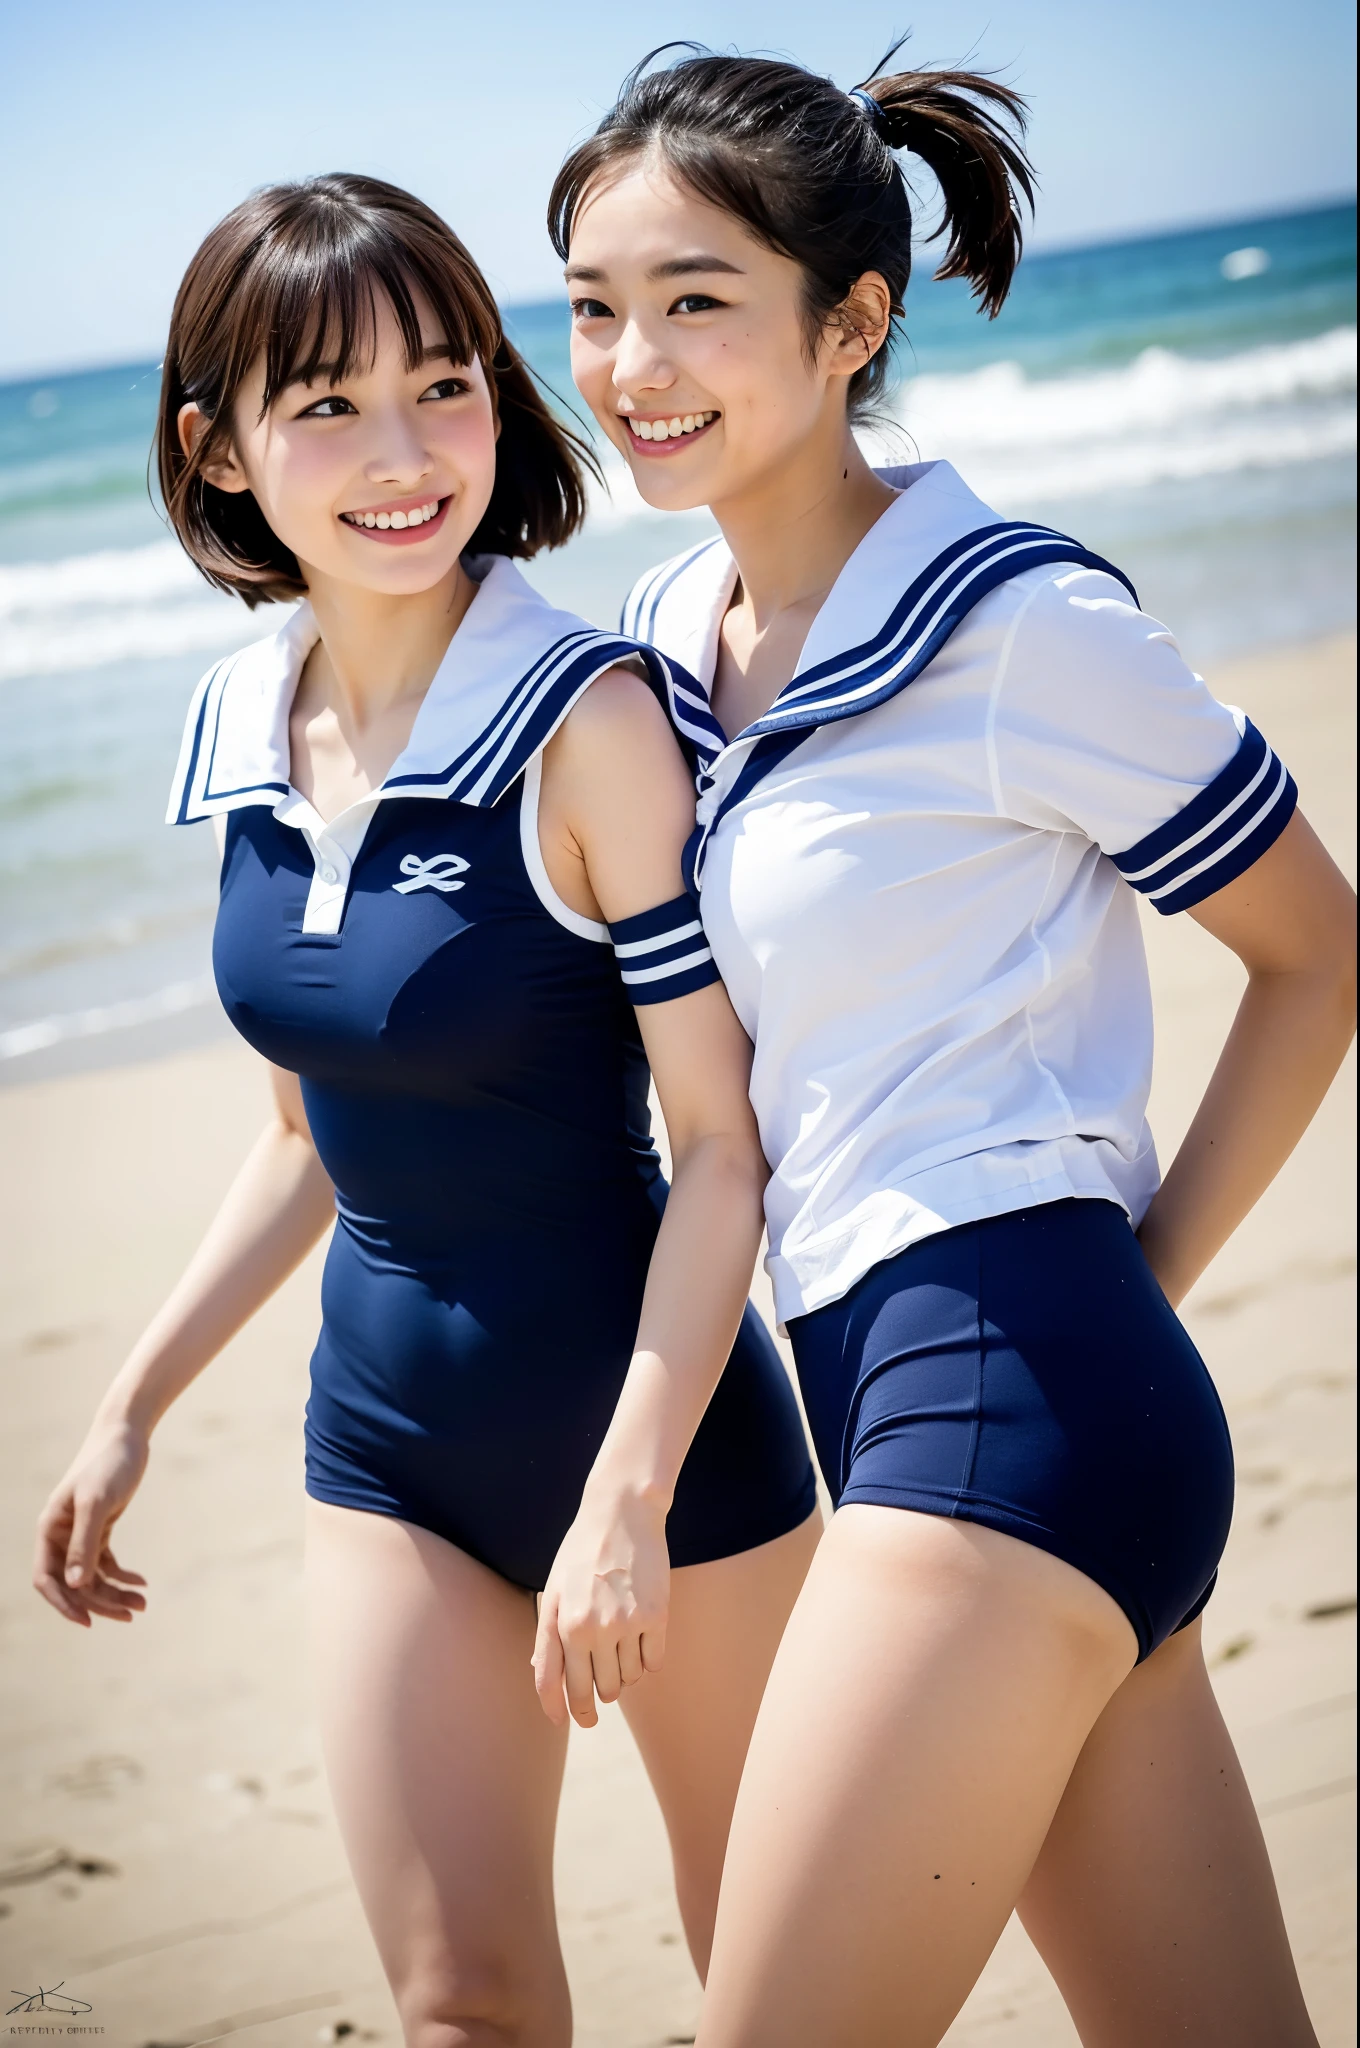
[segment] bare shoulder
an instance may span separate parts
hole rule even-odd
[[[545,765],[554,781],[595,793],[607,788],[646,791],[653,800],[672,795],[693,810],[694,786],[665,712],[647,682],[630,670],[614,667],[596,679],[577,702],[545,750]]]

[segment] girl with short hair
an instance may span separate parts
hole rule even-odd
[[[1006,299],[1031,186],[1018,95],[976,74],[878,71],[851,94],[791,63],[693,53],[657,71],[648,59],[557,179],[548,216],[572,294],[574,379],[650,506],[711,509],[722,532],[641,579],[624,625],[672,659],[672,718],[700,754],[698,825],[686,861],[709,943],[755,1049],[751,1088],[768,1162],[769,1266],[835,1515],[798,1600],[761,1708],[734,1819],[700,2039],[706,2048],[917,2048],[940,2041],[1017,1906],[1088,2044],[1127,2048],[1175,2040],[1281,2048],[1313,2043],[1258,1823],[1205,1671],[1199,1625],[1230,1523],[1233,1461],[1222,1405],[1174,1307],[1271,1181],[1321,1101],[1354,1029],[1353,896],[1299,811],[1292,779],[1248,718],[1215,700],[1119,571],[1067,536],[990,510],[945,461],[873,470],[852,431],[882,392],[911,267],[911,211],[898,153],[924,160],[943,193],[944,277],[965,277],[989,314]],[[1244,961],[1248,988],[1199,1114],[1163,1178],[1144,1117],[1151,1075],[1151,1008],[1135,891],[1166,913],[1186,910]]]
[[[667,663],[544,602],[514,565],[573,534],[584,514],[583,448],[553,419],[504,333],[486,281],[449,227],[411,195],[372,179],[333,175],[259,192],[212,231],[189,267],[172,316],[157,438],[170,523],[207,579],[245,599],[302,598],[284,624],[208,672],[186,724],[169,819],[224,826],[213,966],[228,1016],[269,1066],[275,1110],[183,1278],[119,1372],[40,1522],[35,1584],[71,1622],[133,1618],[145,1580],[113,1557],[110,1531],[143,1477],[157,1419],[334,1222],[306,1415],[306,1568],[325,1755],[342,1835],[407,2038],[566,2044],[572,2021],[553,1908],[552,1847],[567,1736],[539,1713],[530,1667],[535,1608],[560,1548],[604,1591],[625,1573],[644,1625],[586,1674],[604,1700],[621,1696],[670,1828],[682,1914],[698,1968],[705,1968],[731,1803],[768,1666],[817,1537],[814,1484],[796,1404],[773,1346],[746,1303],[766,1177],[747,1097],[749,1046],[726,1001],[679,869],[693,787],[664,712]],[[673,1373],[709,1392],[722,1383],[666,1497],[616,1489],[612,1472],[668,1460],[635,1396]],[[649,1065],[666,1117],[675,1167],[668,1196],[649,1131]],[[655,1548],[635,1556],[653,1513],[669,1523],[674,1580]]]

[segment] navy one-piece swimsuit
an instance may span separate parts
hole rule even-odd
[[[326,1262],[305,1426],[306,1490],[317,1499],[400,1517],[436,1532],[515,1583],[540,1589],[573,1514],[629,1365],[666,1189],[649,1129],[647,1063],[613,948],[570,928],[541,901],[520,843],[524,772],[487,802],[383,795],[355,856],[337,931],[302,929],[315,863],[305,835],[262,800],[229,811],[214,948],[216,982],[231,1022],[266,1059],[299,1075],[313,1140],[336,1189],[337,1224]],[[814,1509],[815,1484],[795,1400],[773,1344],[751,1308],[683,1468],[667,1528],[673,1564],[699,1563],[751,1548],[793,1529]]]

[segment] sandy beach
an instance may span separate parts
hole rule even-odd
[[[0,1818],[0,1941],[9,2029],[98,2029],[113,2048],[202,2043],[235,2035],[266,2048],[346,2037],[398,2045],[395,2013],[350,1882],[321,1770],[301,1623],[302,1413],[317,1315],[318,1253],[190,1390],[157,1431],[148,1478],[120,1527],[119,1556],[149,1577],[149,1611],[130,1627],[70,1628],[29,1590],[35,1513],[75,1448],[97,1396],[192,1248],[264,1113],[263,1081],[251,1054],[222,1033],[208,1044],[0,1090],[5,1256],[0,1328],[9,1447],[0,1550],[4,1774]],[[1293,1161],[1193,1294],[1185,1314],[1226,1401],[1239,1462],[1236,1525],[1205,1629],[1216,1683],[1264,1820],[1309,2003],[1324,2048],[1354,2040],[1354,1057]],[[700,1995],[682,1943],[660,1821],[618,1713],[607,1711],[598,1731],[574,1734],[559,1839],[557,1890],[581,2048],[656,2048],[693,2039]],[[1346,635],[1214,670],[1215,693],[1248,709],[1295,772],[1309,817],[1354,876],[1354,636]],[[1152,1120],[1164,1160],[1175,1150],[1229,1022],[1242,978],[1236,962],[1187,919],[1145,918],[1157,1001],[1158,1060]],[[1013,1923],[947,2039],[958,2048],[1064,2048],[1077,2038],[1036,1955]],[[54,2011],[23,2012],[42,1986]]]

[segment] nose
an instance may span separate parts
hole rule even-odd
[[[636,319],[630,319],[624,326],[614,353],[612,381],[620,396],[636,400],[645,399],[668,390],[675,382],[675,369],[656,337]]]
[[[415,488],[432,473],[435,465],[423,433],[423,417],[419,408],[394,407],[372,417],[373,430],[371,452],[364,468],[365,478],[373,484],[398,486],[403,489]]]

